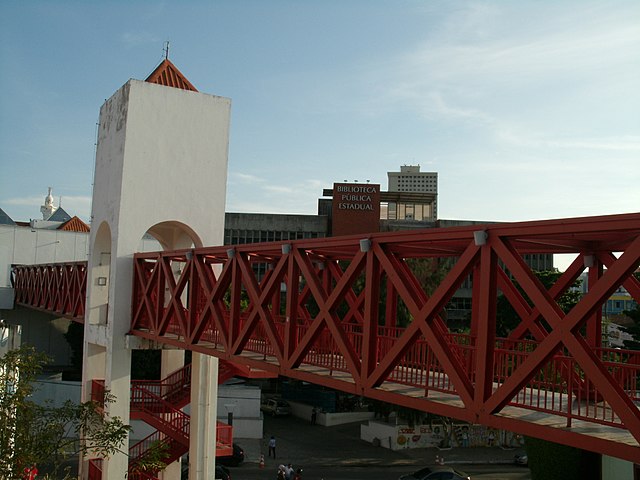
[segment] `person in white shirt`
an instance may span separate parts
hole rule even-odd
[[[276,457],[276,440],[274,436],[272,435],[269,440],[268,443],[268,455],[270,458],[273,453],[274,460]]]

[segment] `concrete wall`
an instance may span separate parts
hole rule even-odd
[[[0,287],[10,287],[10,272],[11,264],[34,264],[51,263],[88,260],[88,235],[85,233],[43,229],[33,229],[29,227],[0,225]]]
[[[412,426],[405,424],[396,424],[393,420],[389,422],[373,420],[361,426],[361,439],[394,450],[417,448],[429,448],[438,447],[444,438],[445,430],[442,424],[423,424]],[[493,445],[523,446],[520,444],[516,445],[512,432],[497,431],[481,425],[453,424],[450,439],[451,446],[461,446],[459,435],[456,435],[456,431],[461,432],[464,428],[468,433],[468,448],[489,446],[489,432],[494,431]]]
[[[430,425],[418,425],[411,427],[407,425],[397,425],[380,421],[371,421],[361,426],[361,439],[395,451],[398,450],[416,448],[431,448],[439,446],[443,438],[443,433],[440,427],[433,427]]]
[[[260,406],[261,391],[259,387],[240,385],[220,385],[218,389],[218,395],[217,416],[218,420],[227,423],[228,415],[230,411],[233,413],[233,432],[234,438],[262,438],[263,426],[263,421],[261,415]]]
[[[308,215],[248,213],[225,213],[225,229],[251,229],[264,230],[287,231],[301,231],[326,233],[327,229],[327,216]]]
[[[136,243],[128,246],[133,252],[140,238],[157,223],[176,221],[189,227],[207,242],[220,242],[223,237],[227,163],[230,99],[161,86],[131,79],[102,106],[93,201],[94,219],[108,221],[114,239],[121,243],[123,233],[129,241],[133,238]]]
[[[342,424],[366,421],[374,418],[374,412],[351,412],[329,413],[318,411],[316,420],[317,424],[329,427]],[[303,403],[288,401],[291,406],[292,414],[297,417],[310,421],[312,413],[313,406]]]
[[[15,289],[8,287],[0,287],[0,310],[9,310],[14,308]]]
[[[24,307],[18,306],[12,310],[0,310],[0,315],[8,324],[21,326],[22,330],[22,344],[28,344],[51,357],[51,365],[63,368],[71,366],[71,358],[72,352],[64,336],[67,331],[71,321],[65,318],[52,316],[46,313]]]
[[[75,232],[17,226],[0,225],[0,311],[13,309],[14,291],[11,287],[11,280],[10,273],[12,264],[39,264],[81,261],[86,261],[88,257],[89,234],[82,232]],[[145,237],[139,243],[138,251],[157,251],[161,249],[157,241],[149,237]]]
[[[602,457],[602,480],[615,480],[628,479],[630,480],[634,478],[634,467],[632,463],[627,461],[603,455]]]
[[[397,436],[397,425],[394,425],[383,422],[370,421],[366,424],[361,425],[361,429],[360,438],[365,441],[377,444],[383,447],[395,450],[397,446],[395,439]]]
[[[81,382],[77,382],[61,381],[50,378],[48,379],[42,379],[35,383],[35,390],[32,396],[31,400],[41,405],[48,401],[55,407],[61,407],[67,400],[79,405],[81,399]]]

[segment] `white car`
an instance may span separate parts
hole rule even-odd
[[[285,416],[291,414],[291,408],[289,404],[285,400],[279,399],[267,399],[261,404],[260,408],[265,414],[269,414],[273,416]]]

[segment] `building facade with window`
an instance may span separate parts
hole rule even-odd
[[[438,217],[437,205],[438,183],[438,172],[421,172],[421,165],[402,165],[399,172],[387,172],[388,180],[388,192],[420,193],[433,195],[433,199],[430,203],[430,210],[427,211],[422,208],[417,208],[410,202],[400,209],[403,213],[396,218],[401,219],[409,219],[414,218],[418,220],[436,220]]]

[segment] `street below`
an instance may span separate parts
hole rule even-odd
[[[303,480],[397,480],[401,475],[413,472],[425,466],[434,464],[436,455],[444,457],[447,464],[467,473],[472,479],[489,480],[531,480],[530,469],[510,462],[517,451],[503,451],[499,447],[446,450],[424,449],[393,451],[382,447],[377,447],[359,438],[360,424],[351,424],[328,427],[317,425],[292,416],[274,418],[267,415],[264,419],[264,435],[262,440],[238,440],[246,452],[246,460],[241,466],[230,468],[232,480],[276,480],[278,465],[291,463],[294,468],[303,468]],[[277,440],[276,459],[268,457],[267,440],[273,435]],[[265,465],[261,469],[258,462],[260,455],[264,455]],[[447,455],[455,457],[458,461],[447,462]]]

